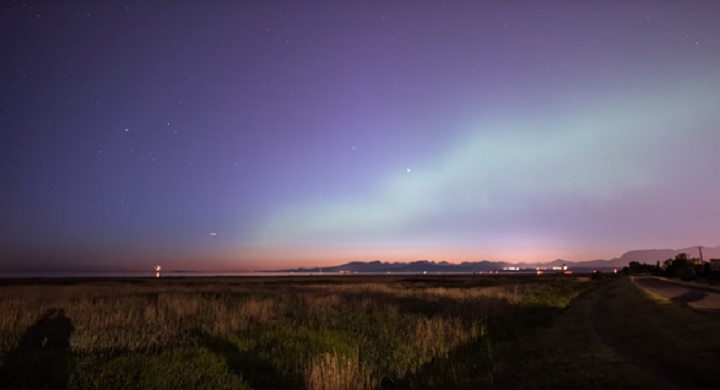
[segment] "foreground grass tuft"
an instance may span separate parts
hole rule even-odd
[[[360,365],[359,358],[357,352],[350,356],[339,355],[337,352],[329,353],[327,352],[312,360],[305,372],[305,385],[308,390],[363,390],[376,388],[377,384],[372,375],[371,371]]]

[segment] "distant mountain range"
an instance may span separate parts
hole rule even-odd
[[[626,265],[631,261],[636,261],[642,263],[654,263],[657,261],[661,261],[672,258],[681,253],[686,253],[691,258],[700,258],[700,253],[699,246],[695,246],[676,250],[668,249],[636,250],[627,252],[621,256],[618,260],[622,260]],[[716,259],[720,258],[720,244],[716,247],[702,247],[703,260]]]
[[[357,261],[335,266],[291,269],[279,270],[270,272],[302,272],[307,273],[326,272],[331,273],[338,272],[361,273],[421,273],[482,272],[499,271],[513,267],[524,269],[533,270],[539,267],[544,268],[566,265],[569,269],[579,271],[589,271],[595,269],[605,271],[625,267],[632,261],[651,264],[671,258],[681,253],[686,253],[692,258],[699,257],[699,247],[690,247],[676,250],[668,249],[635,250],[624,253],[621,257],[608,260],[597,260],[577,262],[567,261],[560,259],[545,263],[514,263],[486,260],[474,262],[451,263],[444,261],[438,262],[426,260],[421,260],[410,262],[383,262],[379,261],[361,262]],[[716,247],[702,247],[703,259],[720,258],[720,245]]]

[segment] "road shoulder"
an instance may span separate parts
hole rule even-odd
[[[678,388],[720,388],[720,376],[716,376],[717,364],[720,359],[720,323],[715,319],[684,306],[652,299],[628,277],[624,277],[598,291],[598,298],[592,309],[592,316],[596,331],[605,344],[627,360],[641,366],[647,371]]]
[[[645,366],[637,363],[631,358],[620,353],[599,334],[596,328],[596,321],[613,321],[609,318],[597,318],[603,315],[596,309],[600,303],[608,294],[617,289],[616,284],[621,280],[609,281],[576,299],[552,324],[534,334],[512,342],[498,345],[498,356],[504,356],[503,360],[499,361],[497,384],[498,388],[544,389],[548,388],[583,389],[665,389],[676,388],[667,379]]]

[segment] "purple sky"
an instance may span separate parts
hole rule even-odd
[[[143,270],[161,262],[165,269],[242,270],[333,264],[354,260],[538,261],[613,258],[631,249],[719,244],[720,236],[720,1],[507,1],[503,2],[439,1],[328,2],[312,1],[34,2],[3,1],[0,8],[0,270]]]

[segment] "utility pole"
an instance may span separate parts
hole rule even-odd
[[[702,246],[698,246],[700,258],[701,261],[703,261],[703,255],[702,251],[703,247]]]

